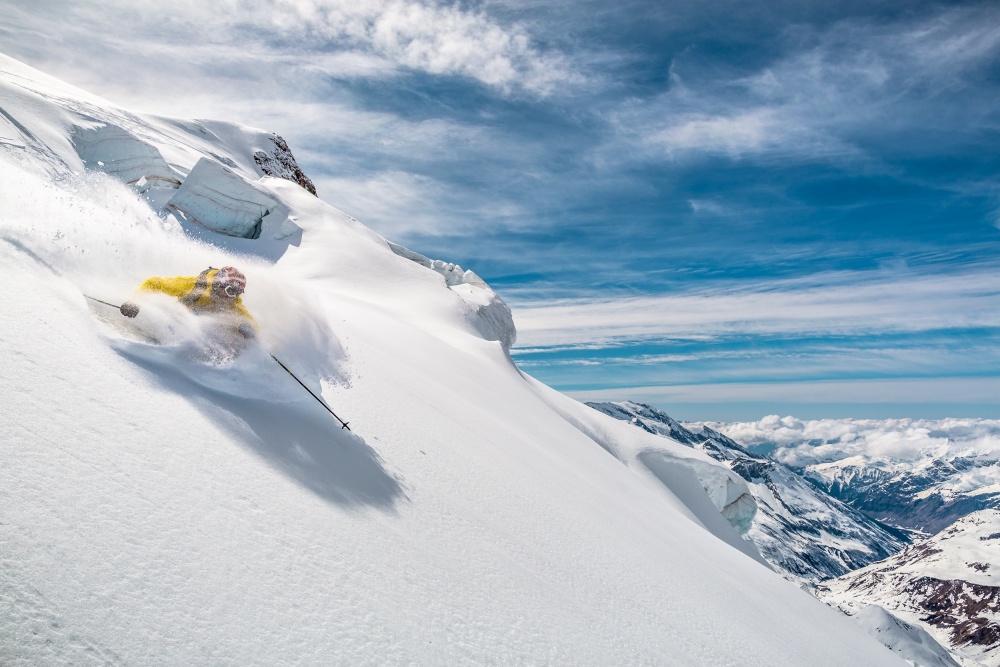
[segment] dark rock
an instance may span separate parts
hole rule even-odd
[[[286,141],[281,136],[274,134],[270,138],[274,146],[271,152],[259,151],[255,152],[253,156],[256,163],[266,175],[285,179],[297,183],[312,194],[317,195],[316,189],[312,181],[308,178],[297,164]]]

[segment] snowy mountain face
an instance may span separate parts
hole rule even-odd
[[[277,134],[217,121],[172,119],[133,113],[0,56],[0,503],[0,665],[550,664],[599,665],[902,665],[902,661],[858,626],[773,573],[737,530],[752,507],[744,479],[705,453],[602,415],[521,374],[507,354],[516,332],[500,297],[472,272],[395,245],[315,196]],[[134,293],[148,276],[186,276],[229,264],[247,274],[244,302],[260,329],[256,340],[227,355],[213,342],[213,318],[193,314],[172,297]],[[272,353],[348,422],[341,426],[272,360]],[[142,308],[134,321],[84,294],[114,305],[133,298]]]
[[[661,411],[647,405],[629,402],[611,403],[588,403],[589,406],[650,433],[662,436],[703,451],[742,477],[759,507],[747,534],[767,561],[791,580],[806,584],[837,576],[880,560],[902,549],[905,544],[901,536],[824,493],[792,470],[764,456],[752,453],[731,439],[706,426],[697,431],[690,430]]]
[[[968,515],[931,538],[915,543],[888,559],[822,584],[817,591],[821,599],[838,605],[849,613],[856,613],[870,604],[877,604],[901,619],[924,628],[941,643],[951,648],[955,657],[965,665],[1000,666],[1000,510],[983,510]]]
[[[970,513],[983,509],[1000,507],[1000,471],[994,454],[975,456],[955,456],[944,459],[927,458],[912,462],[862,461],[843,461],[806,466],[802,471],[832,495],[876,518],[896,526],[928,533],[938,531]],[[983,486],[970,488],[969,479],[977,479]]]
[[[770,448],[772,457],[800,471],[833,496],[877,519],[891,525],[927,534],[938,532],[963,516],[981,509],[1000,507],[1000,423],[993,420],[823,420],[809,421],[771,416],[757,422],[712,425],[750,448]]]
[[[960,667],[960,663],[953,658],[948,649],[944,647],[920,626],[909,624],[893,615],[878,605],[871,604],[852,616],[875,638],[916,667]]]

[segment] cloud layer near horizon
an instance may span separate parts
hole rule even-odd
[[[772,456],[783,463],[798,468],[859,457],[859,465],[866,461],[886,462],[949,458],[960,456],[983,456],[1000,460],[1000,420],[943,418],[938,420],[912,419],[837,419],[803,420],[788,416],[769,415],[758,421],[708,424],[746,446],[775,446]]]

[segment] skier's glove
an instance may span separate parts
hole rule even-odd
[[[237,329],[240,334],[245,338],[249,340],[256,337],[256,332],[252,326],[248,323],[244,322],[239,325]]]
[[[124,302],[120,307],[120,311],[123,316],[130,318],[135,318],[139,312],[139,308],[137,304],[130,302]]]

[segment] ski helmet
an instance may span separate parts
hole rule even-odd
[[[244,274],[234,267],[227,266],[220,269],[214,279],[214,283],[218,290],[224,293],[230,298],[234,299],[241,295],[245,289],[246,283],[246,278]]]

